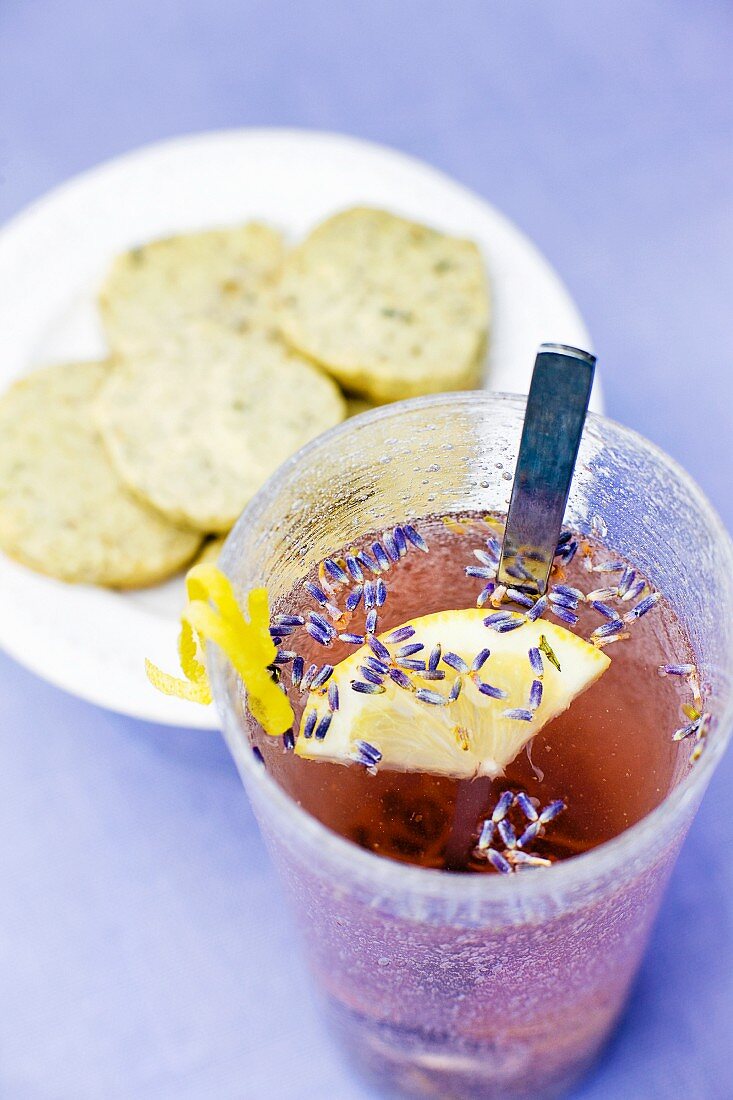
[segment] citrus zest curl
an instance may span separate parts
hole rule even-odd
[[[293,726],[294,716],[290,702],[275,682],[268,667],[274,661],[277,651],[269,632],[269,603],[266,588],[253,589],[248,595],[247,608],[250,620],[245,619],[228,578],[217,566],[200,563],[189,570],[186,579],[187,602],[182,613],[178,649],[180,665],[185,678],[170,675],[146,659],[146,674],[154,687],[166,694],[204,704],[211,703],[211,691],[203,658],[206,643],[213,642],[224,652],[244,683],[250,713],[268,734],[278,737]]]

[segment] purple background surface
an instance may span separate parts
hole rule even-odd
[[[0,220],[78,171],[141,143],[193,130],[246,125],[305,126],[353,133],[420,155],[493,201],[537,241],[565,279],[595,336],[610,414],[659,442],[691,471],[732,526],[733,496],[730,479],[733,246],[733,8],[723,0],[561,0],[510,4],[479,0],[373,0],[369,3],[190,0],[4,0],[0,5]],[[158,728],[109,714],[60,693],[0,655],[0,1096],[19,1100],[258,1098],[356,1100],[369,1096],[346,1072],[316,1018],[291,925],[232,764],[218,735]],[[733,819],[726,801],[733,779],[733,756],[728,755],[685,847],[625,1019],[581,1097],[733,1098],[733,859]]]

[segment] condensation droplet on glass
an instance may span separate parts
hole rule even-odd
[[[441,467],[438,463],[433,463],[427,467],[428,472],[439,472]]]
[[[501,462],[496,462],[495,464],[495,468],[499,470],[503,470],[503,463]]]
[[[488,489],[490,486],[490,482],[487,480],[482,480],[480,483],[480,487],[484,489]]]
[[[379,460],[379,464],[388,464],[392,461],[391,456],[385,454],[385,455],[380,456]]]
[[[508,471],[504,471],[501,476],[503,480],[508,481],[512,480],[512,474]]]

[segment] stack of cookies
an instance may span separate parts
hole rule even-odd
[[[327,219],[289,253],[279,233],[261,224],[193,233],[152,242],[122,255],[113,263],[98,301],[109,348],[109,359],[41,368],[15,384],[0,401],[0,548],[27,566],[63,580],[125,588],[156,583],[204,553],[211,558],[249,499],[288,456],[322,431],[377,403],[479,384],[489,321],[489,301],[484,268],[476,246],[379,210],[356,208]]]

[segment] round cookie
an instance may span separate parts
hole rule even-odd
[[[317,362],[348,389],[380,403],[424,394],[472,387],[480,383],[481,351],[485,345],[489,319],[489,292],[482,258],[474,243],[449,236],[381,210],[354,207],[322,222],[284,261],[278,292],[278,320],[284,337],[296,349]]]
[[[347,417],[356,416],[378,407],[375,403],[366,398],[361,397],[353,394],[345,393],[346,411]]]
[[[110,369],[106,363],[80,362],[43,368],[15,383],[0,400],[0,549],[27,566],[65,581],[122,587],[146,586],[168,576],[190,561],[201,543],[200,535],[176,527],[130,495],[113,469],[92,420],[92,404]]]
[[[249,499],[282,462],[305,443],[345,418],[345,403],[335,383],[314,366],[288,350],[278,337],[261,330],[236,335],[221,326],[202,323],[187,330],[180,342],[162,352],[150,351],[119,362],[100,393],[97,409],[98,422],[112,462],[127,486],[171,520],[208,532],[228,532]]]
[[[217,564],[219,556],[226,540],[226,535],[211,537],[205,542],[196,558],[196,564]]]
[[[205,319],[220,322],[234,331],[247,331],[255,319],[271,308],[272,287],[283,261],[284,247],[281,235],[268,226],[253,222],[239,227],[184,234],[154,241],[120,255],[114,262],[101,291],[99,303],[108,343],[113,353],[121,355],[133,354],[145,347],[166,346],[172,335],[190,322]]]

